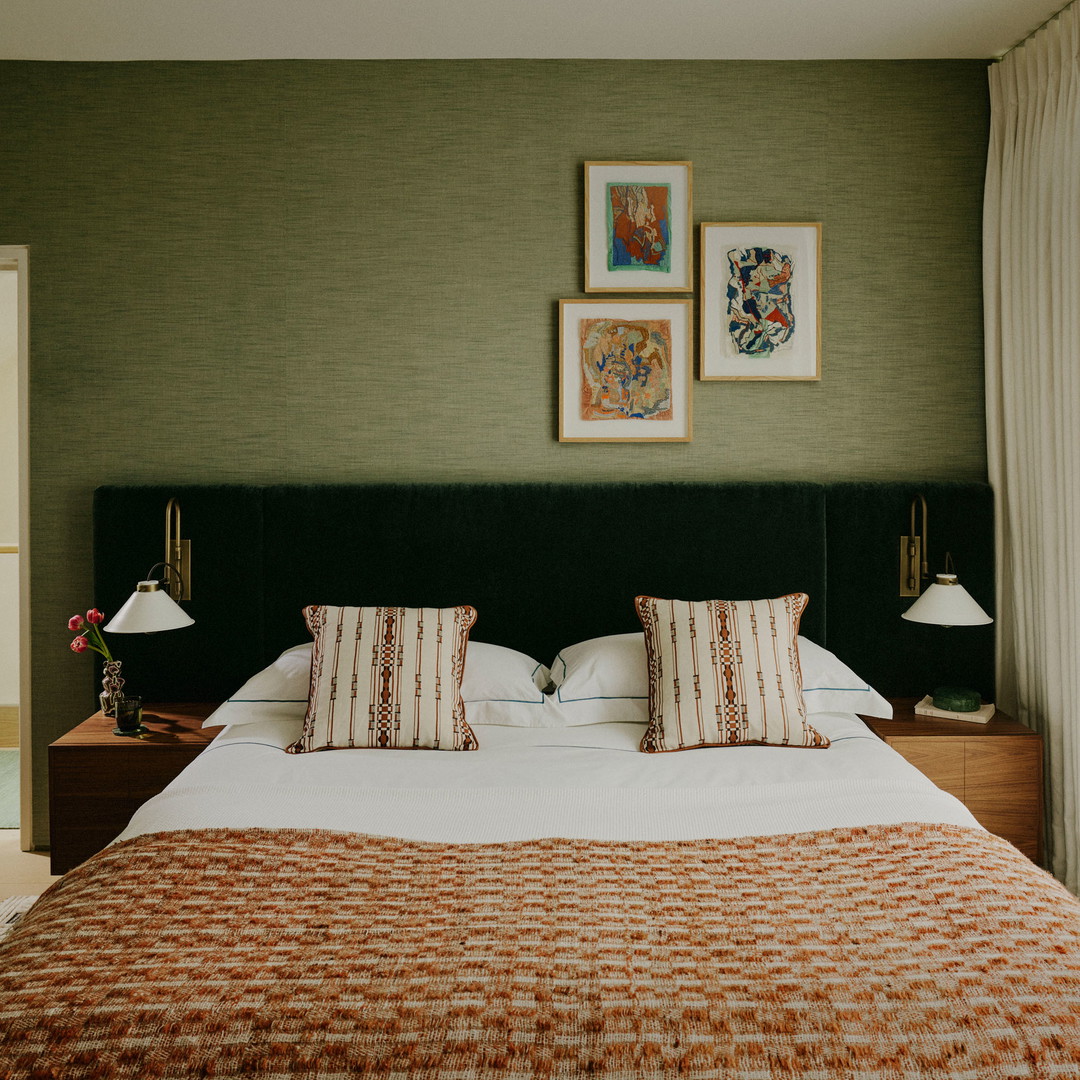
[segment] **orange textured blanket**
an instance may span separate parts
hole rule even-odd
[[[615,843],[557,839],[494,845],[431,844],[326,832],[202,830],[141,836],[102,853],[58,882],[0,945],[0,1076],[10,1078],[294,1077],[327,1080],[359,1076],[446,1078],[618,1077],[785,1078],[1080,1078],[1080,903],[1001,839],[963,828],[914,824],[717,841]]]

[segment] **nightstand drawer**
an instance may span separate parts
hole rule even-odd
[[[1040,739],[1027,737],[1005,737],[992,740],[967,740],[965,748],[965,803],[979,822],[990,831],[1007,838],[1034,861],[1039,858],[1040,826],[1042,811],[1042,747]]]
[[[951,740],[943,746],[941,739],[912,737],[890,737],[885,740],[890,746],[935,783],[939,787],[963,801],[965,797],[965,752],[962,740]]]
[[[50,786],[55,786],[57,792],[91,798],[137,799],[141,802],[158,793],[189,763],[201,752],[202,747],[186,747],[165,752],[147,753],[137,750],[135,754],[128,748],[113,750],[88,747],[54,747],[50,747]]]

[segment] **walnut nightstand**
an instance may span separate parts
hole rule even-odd
[[[142,721],[151,730],[139,737],[113,736],[114,720],[97,713],[49,745],[50,849],[52,874],[63,874],[106,846],[122,831],[137,808],[160,791],[205,748],[220,729],[201,729],[202,721],[217,707],[212,703],[172,703],[146,706]]]
[[[1043,809],[1042,738],[1035,732],[999,711],[987,724],[931,718],[913,713],[917,699],[892,699],[894,719],[861,718],[881,738],[941,788],[959,798],[986,829],[1008,840],[1035,862],[1041,862]]]

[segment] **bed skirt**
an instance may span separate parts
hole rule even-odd
[[[1001,839],[971,828],[910,824],[723,840],[631,843],[552,839],[485,845],[423,843],[327,831],[195,830],[141,836],[108,848],[52,886],[0,947],[0,1077],[13,1078],[289,1077],[325,1080],[361,1076],[445,1078],[786,1078],[1062,1078],[1080,1076],[1080,902]]]

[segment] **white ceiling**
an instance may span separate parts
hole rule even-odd
[[[627,61],[627,78],[647,80],[650,59],[854,59],[991,58],[1009,49],[1063,6],[1064,0],[0,0],[0,58],[52,60],[380,58],[609,58]]]

